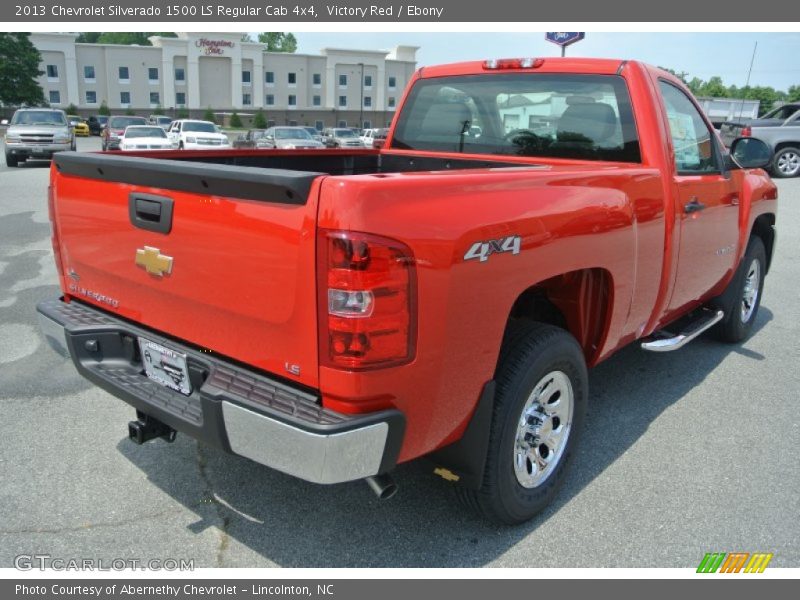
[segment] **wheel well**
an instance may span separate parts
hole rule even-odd
[[[512,306],[506,326],[506,334],[516,320],[529,320],[546,323],[565,329],[573,335],[582,347],[588,364],[592,364],[597,355],[607,331],[608,319],[613,298],[610,272],[600,268],[592,268],[574,271],[559,275],[533,285],[520,294]]]
[[[774,150],[775,154],[784,148],[789,147],[800,148],[800,141],[790,141],[788,142],[781,142],[775,146]]]
[[[761,214],[755,221],[751,233],[751,237],[756,236],[760,237],[765,247],[767,259],[767,263],[766,268],[768,273],[771,264],[775,240],[775,232],[774,228],[775,222],[775,214]]]

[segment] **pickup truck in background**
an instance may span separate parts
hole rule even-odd
[[[250,129],[245,133],[238,136],[232,143],[233,148],[237,149],[247,148],[251,149],[258,148],[265,148],[270,147],[265,138],[266,129]]]
[[[54,153],[76,149],[75,135],[64,112],[58,109],[40,108],[24,108],[18,110],[14,113],[6,131],[4,142],[5,150],[5,162],[8,167],[15,167],[29,159],[51,159]]]
[[[776,187],[762,169],[772,159],[767,146],[754,138],[735,139],[728,153],[686,87],[669,73],[636,61],[550,58],[495,60],[426,67],[412,77],[383,149],[154,151],[124,155],[73,153],[56,154],[48,193],[53,245],[63,296],[39,303],[41,326],[52,347],[70,357],[81,375],[135,407],[137,417],[127,425],[131,440],[173,439],[176,431],[308,481],[325,484],[365,479],[381,498],[397,490],[390,473],[397,464],[425,456],[465,504],[496,523],[519,523],[532,517],[554,497],[574,454],[589,402],[587,370],[634,341],[650,352],[677,350],[706,330],[733,344],[746,338],[754,325],[775,245]]]
[[[794,103],[781,106],[766,114],[761,119],[751,119],[739,120],[722,124],[720,130],[720,135],[724,144],[728,147],[732,141],[740,137],[751,137],[760,139],[770,146],[774,153],[774,157],[770,169],[774,176],[784,178],[800,176],[800,103]]]

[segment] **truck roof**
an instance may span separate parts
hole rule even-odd
[[[589,74],[615,74],[626,61],[621,59],[589,58],[528,57],[510,57],[510,60],[528,58],[535,60],[535,66],[527,68],[501,69],[486,69],[486,60],[453,63],[419,68],[418,73],[421,78],[466,75],[514,71],[537,72],[553,72]]]

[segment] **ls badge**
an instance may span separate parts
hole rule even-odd
[[[149,273],[156,276],[161,277],[165,274],[170,274],[172,269],[173,261],[172,257],[161,254],[159,249],[154,247],[144,246],[144,248],[136,250],[136,254],[135,261],[136,265],[144,268]]]

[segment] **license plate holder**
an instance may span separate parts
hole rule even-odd
[[[139,344],[145,375],[154,382],[188,396],[192,391],[187,364],[186,354],[181,353],[145,338],[139,337]]]

